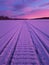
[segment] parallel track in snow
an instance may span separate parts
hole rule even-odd
[[[12,23],[8,22],[14,26],[10,27],[9,26],[10,30],[4,30],[7,32],[4,33],[3,31],[3,35],[0,35],[0,64],[3,65],[49,65],[49,36],[44,30],[43,32],[44,28],[42,30],[42,25],[40,25],[39,21],[37,21],[33,22],[33,19],[31,23],[31,21],[20,21],[18,22],[16,21]],[[46,23],[45,25],[45,31],[46,29]],[[9,24],[6,24],[6,28],[7,26]],[[38,23],[40,27],[37,26]],[[41,23],[43,24],[42,21]],[[49,25],[49,22],[47,22],[48,23]],[[0,31],[2,31],[1,29]]]

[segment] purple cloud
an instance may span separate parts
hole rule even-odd
[[[26,0],[29,2],[37,2],[41,0],[39,0]]]
[[[13,9],[14,11],[23,9],[25,6],[26,5],[21,4],[17,4],[13,6]]]
[[[43,3],[45,4],[40,5],[40,7],[47,6],[49,6],[49,2],[47,3]]]
[[[39,9],[43,10],[42,9],[41,7],[46,6],[48,6],[49,5],[49,1],[43,0],[0,0],[0,15],[4,15],[7,16],[5,15],[9,16],[14,17],[20,16],[23,15],[21,16],[28,15],[32,14],[33,15],[32,13],[36,14],[35,13],[35,11],[36,13],[38,8],[38,12],[39,14]],[[49,7],[45,7],[45,9],[48,9]],[[46,4],[46,2],[47,2],[47,3]],[[43,3],[45,4],[42,4]],[[37,15],[38,15],[38,14],[37,13]]]

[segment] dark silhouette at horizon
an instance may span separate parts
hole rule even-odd
[[[7,16],[0,16],[0,20],[30,20],[27,18],[11,18]],[[29,19],[32,20],[43,19],[49,19],[49,17],[43,17],[39,18]]]
[[[7,16],[0,16],[0,20],[27,20],[27,18],[11,18]]]
[[[49,19],[49,17],[42,17],[40,18],[34,18],[37,19]]]

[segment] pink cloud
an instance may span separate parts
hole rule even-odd
[[[30,18],[28,19],[32,18],[36,18],[45,17],[49,17],[49,9],[44,9],[42,10],[38,10],[33,13],[33,12],[30,14],[19,17],[21,16],[19,16],[17,17],[24,18]]]
[[[25,9],[24,7],[22,11],[26,13],[31,12],[33,9],[30,7],[25,7]]]

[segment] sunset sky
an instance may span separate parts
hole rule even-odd
[[[23,18],[34,18],[45,17],[49,17],[49,0],[0,0],[0,16],[6,16],[10,17]]]

